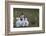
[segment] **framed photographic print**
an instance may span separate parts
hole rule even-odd
[[[5,4],[6,2],[5,13],[5,17],[6,21],[5,19],[6,27],[6,33],[7,35],[11,35],[12,33],[12,35],[25,34],[31,34],[44,33],[45,31],[45,4],[43,3],[37,3],[25,2],[19,2],[15,1],[17,2],[13,1],[6,1]]]

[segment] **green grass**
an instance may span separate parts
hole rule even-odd
[[[38,27],[39,25],[39,9],[27,9],[17,8],[12,9],[15,10],[13,12],[14,16],[13,14],[14,20],[12,21],[14,21],[13,25],[14,23],[14,27],[16,27],[16,17],[20,16],[22,12],[23,12],[23,13],[28,19],[29,23],[29,27]]]

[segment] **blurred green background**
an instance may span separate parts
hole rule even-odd
[[[16,17],[20,16],[23,11],[23,14],[27,17],[29,22],[29,26],[27,27],[39,27],[39,9],[33,9],[21,8],[14,8],[13,11],[13,15],[14,21],[13,19],[14,29],[16,26]]]

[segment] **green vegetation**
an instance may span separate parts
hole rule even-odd
[[[21,15],[22,11],[23,13],[28,19],[29,23],[29,27],[38,27],[39,25],[39,9],[27,9],[17,8],[12,9],[15,10],[13,12],[14,16],[13,14],[14,20],[12,21],[14,21],[13,25],[14,23],[14,27],[16,27],[16,17],[19,17]]]

